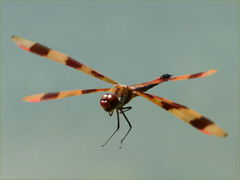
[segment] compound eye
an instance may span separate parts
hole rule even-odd
[[[109,112],[115,109],[120,103],[119,99],[118,98],[115,94],[111,94],[110,93],[103,95],[100,101],[100,104],[105,111]]]

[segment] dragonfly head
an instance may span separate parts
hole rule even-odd
[[[106,93],[108,94],[105,94],[101,97],[100,102],[100,104],[105,111],[110,112],[117,108],[119,106],[120,102],[117,95],[110,93]]]

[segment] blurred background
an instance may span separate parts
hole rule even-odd
[[[90,1],[1,1],[1,175],[3,179],[58,179],[62,178],[95,179],[234,179],[239,178],[239,38],[239,1],[135,1]],[[117,124],[116,115],[111,117],[99,107],[99,100],[104,93],[92,94],[34,104],[24,102],[20,99],[25,96],[38,93],[76,89],[103,88],[111,87],[111,85],[70,68],[19,49],[9,38],[13,35],[18,35],[41,43],[70,55],[85,64],[123,84],[132,84],[149,81],[165,73],[176,75],[195,73],[217,68],[218,73],[202,79],[163,83],[148,92],[163,97],[194,109],[211,119],[230,134],[227,138],[214,137],[205,135],[148,101],[139,97],[128,103],[134,108],[126,114],[134,127],[125,141],[122,149],[118,149],[121,139],[128,130],[128,125],[122,117],[121,122],[121,129],[104,148],[100,147],[114,131]]]

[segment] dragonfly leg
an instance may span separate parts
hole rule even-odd
[[[113,137],[115,133],[119,130],[120,126],[119,114],[118,109],[116,110],[117,114],[117,127],[115,131],[113,133],[102,146],[103,147],[107,144],[109,140]],[[109,112],[110,117],[112,114],[113,113],[110,114]]]
[[[121,109],[120,111],[122,115],[123,113],[123,115],[127,122],[129,126],[129,129],[125,135],[122,139],[121,142],[121,146],[124,140],[127,136],[131,130],[132,128],[132,126],[130,122],[124,112],[126,111],[124,111]],[[121,147],[122,146],[118,147],[121,148]],[[129,108],[128,109],[129,111]],[[130,107],[130,109],[131,109],[131,108]]]
[[[121,112],[126,112],[132,109],[132,107],[130,106],[128,107],[123,107],[120,112],[123,113]]]

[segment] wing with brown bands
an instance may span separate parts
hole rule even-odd
[[[93,93],[105,91],[111,91],[111,88],[105,88],[103,89],[95,89],[77,90],[72,90],[57,92],[45,93],[32,95],[24,97],[23,100],[29,102],[33,103],[34,102],[40,102],[50,100],[55,100],[64,98],[74,96],[80,96],[78,95]]]
[[[217,72],[217,70],[216,69],[213,69],[203,72],[192,74],[188,74],[172,77],[170,77],[172,76],[167,74],[166,78],[164,75],[157,78],[151,81],[145,83],[135,84],[130,86],[132,90],[134,90],[144,92],[153,87],[161,83],[169,81],[173,81],[184,80],[191,79],[202,78],[213,74]]]
[[[147,99],[157,105],[161,107],[174,115],[180,119],[191,125],[195,128],[206,134],[211,135],[219,136],[222,137],[226,137],[227,133],[217,125],[213,122],[200,114],[192,109],[191,109],[187,107],[176,103],[167,99],[149,94],[141,92],[135,91],[135,93]]]
[[[106,76],[87,66],[68,56],[67,55],[53,49],[51,49],[39,43],[28,40],[18,36],[12,36],[12,39],[16,44],[18,46],[22,49],[36,54],[40,56],[44,57],[57,62],[68,66],[78,70],[84,73],[104,81],[113,84],[118,84],[117,82]]]

